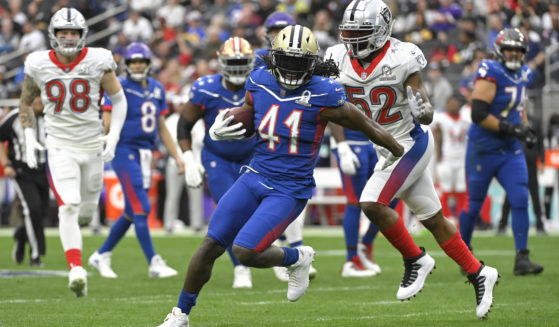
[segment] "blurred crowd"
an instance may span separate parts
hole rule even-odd
[[[267,46],[262,26],[266,16],[275,11],[283,11],[292,15],[298,23],[311,27],[319,42],[322,51],[338,42],[338,27],[348,0],[337,0],[124,0],[0,0],[1,33],[0,38],[0,99],[19,98],[23,73],[22,65],[26,54],[33,51],[50,48],[46,34],[51,15],[62,7],[75,7],[88,19],[104,13],[107,17],[89,26],[89,36],[109,30],[114,32],[87,45],[104,47],[111,50],[120,68],[118,73],[124,74],[122,59],[126,46],[134,41],[143,41],[149,44],[155,57],[152,63],[152,75],[164,85],[167,93],[169,106],[176,110],[187,101],[190,85],[200,76],[216,73],[219,68],[216,52],[224,41],[231,36],[241,36],[248,40],[255,49]],[[525,61],[534,71],[534,83],[529,94],[535,104],[531,114],[541,117],[541,88],[545,84],[544,71],[546,48],[559,44],[559,0],[386,0],[394,16],[393,37],[420,45],[429,63],[424,72],[432,103],[438,111],[445,111],[449,100],[467,106],[478,62],[492,55],[494,37],[506,26],[518,27],[529,39],[529,50]],[[2,57],[17,50],[21,55],[3,62]],[[552,60],[559,59],[558,52],[550,54]],[[322,152],[329,159],[329,151]]]

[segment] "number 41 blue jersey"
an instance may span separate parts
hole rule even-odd
[[[314,75],[309,83],[294,90],[285,90],[278,83],[269,70],[259,69],[252,72],[246,83],[246,89],[253,103],[255,112],[256,144],[251,167],[267,178],[268,185],[281,192],[286,193],[296,198],[311,198],[314,186],[313,171],[318,159],[318,153],[322,140],[327,121],[321,120],[318,113],[326,107],[337,107],[343,105],[347,99],[344,92],[344,88],[338,83],[331,79]]]
[[[512,124],[518,124],[522,123],[522,118],[527,99],[526,94],[526,89],[531,83],[533,74],[530,68],[526,65],[515,72],[510,71],[497,61],[493,60],[484,60],[479,63],[476,75],[476,79],[484,79],[495,82],[497,88],[495,96],[489,108],[490,113],[500,119],[505,120]],[[484,128],[476,124],[472,124],[469,131],[469,143],[489,151],[504,149],[514,149],[521,146],[515,138],[511,137],[503,136],[498,133]]]
[[[142,85],[128,78],[124,78],[118,77],[125,94],[127,102],[127,113],[125,122],[122,129],[119,141],[119,145],[126,145],[134,148],[149,149],[153,149],[158,135],[158,129],[159,117],[168,113],[167,104],[165,98],[165,92],[162,84],[158,81],[150,77],[147,78],[148,86],[144,89]],[[103,111],[110,111],[112,108],[112,104],[107,94],[105,94],[102,107]]]

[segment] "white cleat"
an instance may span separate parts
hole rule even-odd
[[[287,266],[289,276],[287,296],[288,300],[293,302],[296,301],[303,296],[309,284],[309,271],[314,258],[315,253],[312,247],[308,246],[297,247],[299,254],[299,258],[297,262],[288,267]]]
[[[181,309],[177,307],[172,308],[172,312],[167,315],[163,323],[157,327],[189,327],[189,320],[188,315],[182,313]]]
[[[365,269],[360,260],[358,256],[354,256],[351,260],[346,261],[343,266],[341,272],[341,277],[371,277],[376,275],[376,272],[371,270]]]
[[[79,266],[74,266],[69,273],[69,287],[72,292],[78,297],[87,296],[87,272],[83,267]]]
[[[404,300],[411,298],[421,291],[427,277],[435,267],[435,262],[433,258],[427,254],[422,247],[422,252],[418,257],[404,259],[405,272],[401,283],[397,293],[397,299]]]
[[[166,278],[175,276],[179,273],[178,272],[170,267],[167,266],[165,262],[161,257],[160,255],[156,255],[152,257],[151,262],[149,268],[149,277],[154,278]]]
[[[89,257],[88,261],[89,265],[98,270],[101,276],[105,278],[117,278],[117,274],[112,270],[111,265],[111,258],[112,252],[106,252],[99,254],[97,250]]]
[[[252,288],[252,281],[251,272],[249,268],[243,265],[238,265],[234,267],[234,277],[233,288]]]
[[[277,279],[283,282],[288,282],[289,280],[289,276],[288,272],[287,267],[279,266],[275,266],[274,265],[273,270]]]
[[[493,291],[496,284],[498,283],[499,276],[497,269],[482,264],[479,271],[479,272],[474,274],[470,274],[467,276],[469,281],[474,287],[476,295],[476,299],[477,305],[476,310],[476,314],[479,319],[486,318],[487,314],[488,314],[493,303]]]
[[[357,249],[357,253],[362,263],[364,268],[373,271],[377,274],[380,274],[382,271],[379,265],[374,262],[372,258],[372,254],[368,252],[368,250],[366,246],[362,243],[358,243]]]

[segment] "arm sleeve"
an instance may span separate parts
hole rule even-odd
[[[111,116],[109,133],[119,138],[120,134],[126,118],[127,112],[127,102],[126,97],[122,89],[114,95],[109,96],[111,101],[113,105],[112,108],[112,112]]]

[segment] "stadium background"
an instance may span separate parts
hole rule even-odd
[[[337,42],[338,26],[345,7],[350,1],[306,0],[216,1],[142,0],[81,1],[61,0],[12,0],[0,2],[1,33],[0,38],[0,103],[4,114],[12,107],[17,105],[23,74],[22,64],[28,52],[49,48],[46,28],[52,14],[61,7],[72,6],[84,14],[90,27],[86,44],[110,49],[119,65],[119,75],[124,73],[121,59],[125,48],[131,41],[143,41],[149,44],[155,56],[152,65],[152,74],[166,87],[169,107],[178,107],[186,100],[189,87],[197,77],[218,72],[216,50],[229,36],[243,36],[256,48],[266,47],[262,26],[266,16],[277,10],[292,14],[298,23],[311,27],[318,39],[322,51]],[[559,12],[557,0],[392,0],[387,1],[395,18],[393,37],[419,44],[429,62],[424,75],[433,104],[438,111],[443,111],[448,97],[456,97],[463,105],[473,85],[474,60],[491,54],[493,39],[499,30],[507,26],[520,27],[528,36],[531,44],[526,63],[535,70],[535,81],[529,92],[531,113],[542,121],[541,126],[536,126],[544,131],[548,152],[545,164],[550,167],[540,179],[542,199],[545,187],[557,189],[557,179],[559,132],[558,117],[559,83]],[[151,198],[156,204],[150,220],[151,227],[160,227],[159,219],[163,215],[165,153],[158,150],[154,167],[154,187]],[[307,214],[307,224],[320,225],[338,225],[343,215],[343,204],[323,207],[311,207]],[[18,217],[10,217],[14,196],[13,187],[3,177],[0,189],[2,204],[0,226],[10,226]],[[109,172],[106,178],[107,191],[103,196],[100,209],[102,218],[108,213],[109,218],[117,218],[121,199],[118,195],[111,200],[109,187],[115,183]],[[491,206],[486,211],[486,221],[494,225],[500,214],[503,192],[496,182],[491,184],[490,193]],[[551,197],[551,219],[546,227],[552,230],[559,227],[556,201],[559,192],[555,191]],[[320,167],[331,167],[335,165],[326,141],[323,146]],[[185,191],[181,203],[180,221],[188,226],[188,201]],[[47,226],[56,226],[56,206],[53,201],[52,209],[46,222]],[[214,205],[206,196],[204,218],[208,220]],[[338,187],[323,191],[333,199],[343,194]]]

